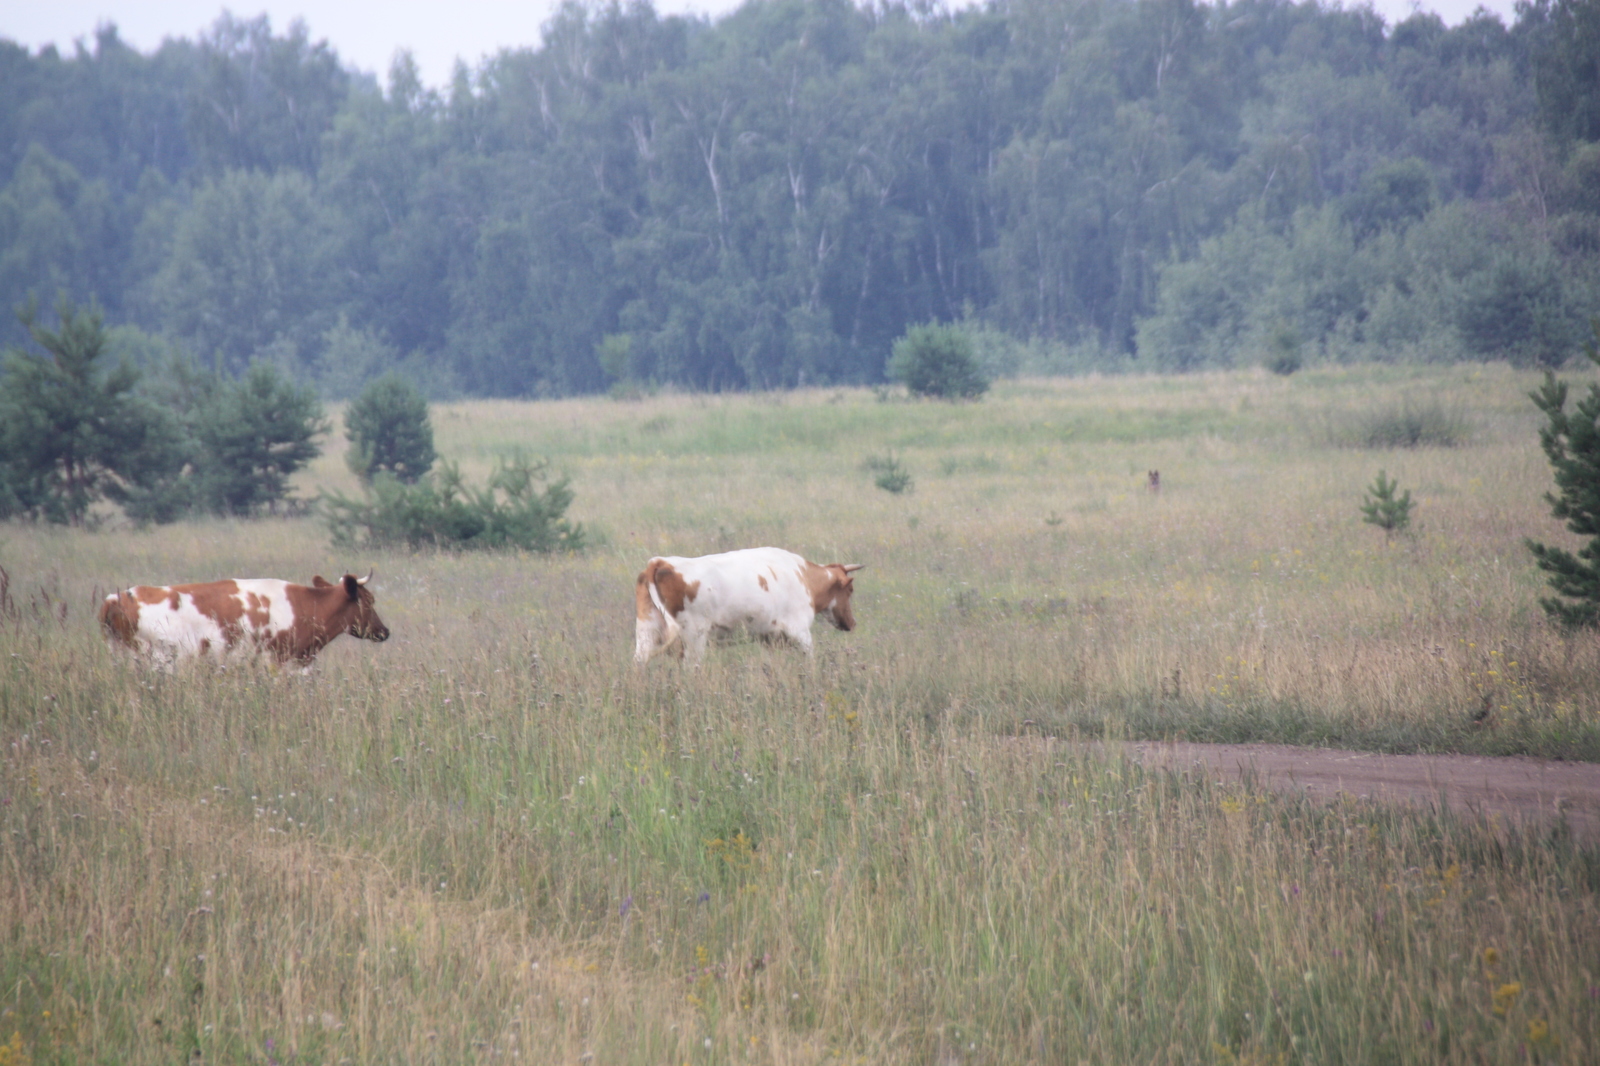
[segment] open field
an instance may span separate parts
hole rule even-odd
[[[1558,829],[1537,838],[1443,812],[1418,814],[1352,801],[1331,805],[1124,759],[1118,742],[1145,738],[1317,744],[1398,752],[1522,753],[1600,762],[1600,642],[1550,630],[1524,536],[1570,545],[1541,498],[1550,485],[1525,374],[1490,366],[1009,383],[973,406],[881,402],[869,391],[456,405],[434,410],[439,447],[476,482],[504,450],[521,445],[569,471],[594,548],[570,558],[335,553],[314,518],[83,532],[0,526],[0,743],[0,1062],[1056,1063],[1593,1061],[1600,1052],[1600,854]],[[241,575],[307,579],[372,566],[390,643],[340,639],[307,677],[259,669],[149,674],[111,658],[91,622],[96,594],[120,585]],[[816,661],[752,644],[714,650],[704,671],[630,670],[633,576],[651,553],[696,554],[768,542],[826,561],[859,562],[853,634],[819,630]],[[1416,533],[1386,542],[1357,509],[1379,467],[1417,496]],[[1454,428],[1457,446],[1390,450],[1351,443],[1409,408]],[[891,451],[917,479],[909,495],[880,492],[863,462]],[[353,491],[336,446],[301,481]]]

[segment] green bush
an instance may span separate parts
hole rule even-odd
[[[1404,532],[1409,525],[1413,503],[1410,491],[1406,490],[1400,498],[1394,495],[1399,481],[1387,479],[1385,471],[1380,470],[1372,486],[1367,489],[1367,497],[1361,506],[1364,522],[1383,529],[1387,537],[1398,532]]]
[[[362,500],[326,492],[320,502],[337,547],[434,547],[453,550],[489,550],[513,548],[536,552],[573,551],[583,548],[584,530],[563,517],[574,496],[566,478],[550,481],[548,463],[517,455],[499,462],[483,490],[467,487],[456,465],[444,461],[434,473],[409,486],[385,471],[374,477]]]
[[[863,462],[863,468],[874,475],[874,483],[881,489],[894,494],[900,494],[911,490],[914,486],[914,480],[908,470],[889,452],[882,456],[871,456]]]
[[[904,383],[912,394],[947,399],[972,399],[985,392],[989,385],[978,364],[969,338],[958,328],[930,323],[912,327],[895,344],[886,370],[890,378]]]
[[[1464,444],[1471,434],[1471,426],[1463,411],[1448,408],[1436,400],[1414,401],[1408,399],[1400,403],[1377,407],[1350,418],[1332,430],[1333,442],[1355,447],[1380,448],[1452,447]]]
[[[436,458],[427,404],[421,393],[405,378],[391,373],[375,380],[351,403],[345,414],[346,438],[351,443],[346,455],[347,466],[364,482],[370,482],[378,473],[388,473],[401,483],[414,484],[430,470]]]
[[[1468,352],[1485,359],[1504,358],[1514,365],[1558,368],[1581,345],[1581,329],[1558,260],[1546,254],[1515,254],[1507,252],[1493,258],[1487,266],[1467,278],[1457,312],[1457,327]]]
[[[1280,324],[1268,338],[1264,366],[1270,371],[1281,376],[1291,375],[1302,368],[1301,342],[1298,332],[1289,324]]]

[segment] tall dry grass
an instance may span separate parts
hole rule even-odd
[[[1596,647],[1547,628],[1521,536],[1561,540],[1540,499],[1547,482],[1521,375],[1495,368],[1019,384],[975,406],[879,403],[868,393],[469,405],[435,412],[441,451],[480,478],[499,449],[525,444],[566,466],[600,546],[580,557],[333,556],[315,521],[203,522],[92,534],[9,526],[0,531],[0,561],[12,578],[0,634],[0,1045],[6,1062],[106,1062],[1118,1062],[1593,1061],[1600,1024],[1600,859],[1557,832],[1540,840],[1465,820],[1351,804],[1331,808],[1191,776],[1148,773],[1118,756],[1118,738],[1152,734],[1587,754],[1594,750]],[[242,575],[308,577],[372,564],[391,643],[335,642],[309,677],[251,668],[148,673],[109,656],[90,621],[94,594],[119,584]],[[773,542],[826,561],[859,561],[856,634],[820,633],[817,661],[749,644],[720,649],[698,674],[664,663],[631,673],[631,579],[646,556]],[[1451,449],[1375,453],[1336,446],[1317,428],[1405,388],[1425,390],[1470,420],[1471,438]],[[1420,532],[1391,545],[1359,520],[1359,493],[1380,465],[1415,492]],[[908,497],[874,490],[860,458],[891,447],[917,478]],[[326,455],[306,481],[349,488],[337,454]],[[1141,491],[1150,467],[1162,469],[1161,495]]]

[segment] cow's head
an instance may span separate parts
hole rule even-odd
[[[337,616],[341,628],[352,636],[377,642],[383,642],[389,638],[390,632],[375,610],[375,600],[372,591],[367,586],[372,576],[370,571],[365,578],[358,578],[351,574],[344,575],[340,583],[347,600],[341,606]],[[313,580],[314,587],[323,588],[332,586],[318,575]]]
[[[828,582],[826,588],[815,599],[817,614],[825,617],[839,630],[852,631],[856,623],[851,609],[851,596],[853,592],[853,573],[863,568],[864,564],[830,564],[822,569],[826,571]]]

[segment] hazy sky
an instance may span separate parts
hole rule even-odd
[[[93,29],[102,22],[115,22],[124,41],[144,52],[153,49],[165,37],[194,37],[227,7],[243,18],[267,12],[275,31],[282,32],[296,17],[305,19],[313,40],[327,39],[345,62],[383,77],[397,49],[411,49],[428,85],[445,85],[457,56],[471,65],[502,48],[537,45],[541,27],[559,0],[452,0],[446,4],[415,0],[248,0],[230,5],[210,0],[5,0],[0,5],[0,36],[35,49],[52,42],[67,53],[76,38],[92,39]],[[1481,5],[1511,22],[1513,0],[1390,0],[1373,0],[1373,6],[1391,23],[1417,9],[1437,11],[1448,24],[1456,24]],[[716,16],[737,7],[739,0],[655,0],[656,11],[665,14],[693,12]]]

